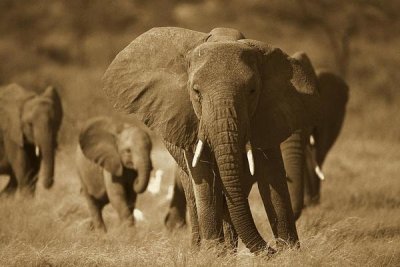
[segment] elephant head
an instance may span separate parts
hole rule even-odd
[[[45,188],[50,188],[54,181],[55,152],[57,145],[57,134],[61,124],[62,118],[62,106],[60,98],[56,89],[51,86],[47,87],[44,92],[38,95],[15,84],[11,84],[2,90],[1,101],[4,112],[1,125],[6,136],[21,148],[25,148],[28,154],[35,151],[36,157],[40,158],[39,179],[42,181]]]
[[[113,122],[110,118],[99,117],[88,121],[82,130],[79,139],[79,143],[83,153],[86,157],[102,167],[114,176],[122,176],[125,169],[136,170],[137,176],[133,185],[133,190],[137,193],[142,193],[146,190],[149,180],[152,167],[150,156],[152,145],[150,138],[146,132],[136,127],[126,124]]]
[[[339,135],[342,128],[349,96],[349,87],[343,79],[337,75],[327,70],[317,70],[316,73],[318,90],[319,90],[321,105],[319,117],[315,126],[312,130],[309,141],[306,147],[306,155],[307,163],[305,172],[306,184],[305,193],[306,191],[306,205],[315,204],[319,202],[320,194],[320,181],[325,179],[322,170],[322,166],[330,149],[331,149]]]
[[[147,126],[161,134],[165,141],[186,150],[195,151],[194,167],[204,145],[209,146],[216,160],[233,225],[246,246],[254,251],[265,245],[254,224],[247,199],[241,187],[240,178],[245,169],[254,172],[254,164],[251,151],[253,146],[260,149],[278,146],[292,131],[310,124],[315,113],[312,104],[316,99],[315,83],[309,69],[302,66],[300,62],[290,57],[278,49],[261,42],[244,38],[240,32],[232,29],[215,29],[209,34],[178,28],[154,28],[139,36],[117,55],[103,76],[104,91],[116,109],[135,115],[141,119]],[[245,166],[244,155],[249,154],[249,167]]]

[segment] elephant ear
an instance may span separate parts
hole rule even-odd
[[[42,94],[42,96],[47,98],[50,99],[54,108],[55,123],[57,128],[57,130],[60,126],[62,121],[63,113],[62,104],[60,96],[57,90],[54,86],[48,86]]]
[[[83,127],[80,133],[79,140],[79,144],[82,151],[85,156],[86,157],[95,163],[101,166],[106,170],[116,176],[121,176],[123,172],[123,168],[117,148],[115,136],[117,125],[108,118],[100,117],[89,120]]]
[[[295,130],[305,128],[314,125],[317,117],[319,106],[319,98],[314,70],[311,65],[302,62],[289,56],[277,48],[274,48],[262,42],[251,40],[242,40],[247,44],[258,49],[262,54],[259,66],[259,71],[261,79],[261,90],[257,109],[252,119],[252,141],[255,146],[263,148],[268,148],[283,141],[292,134]]]
[[[306,70],[307,74],[312,75],[314,80],[317,81],[317,75],[313,66],[310,59],[306,53],[302,51],[297,51],[299,52],[295,52],[291,57],[299,62]]]
[[[207,38],[207,42],[229,41],[234,41],[242,39],[245,39],[245,36],[239,31],[235,29],[229,28],[214,28],[210,33],[208,37]]]
[[[24,140],[22,129],[21,115],[23,107],[26,101],[35,97],[36,95],[35,93],[31,92],[16,84],[11,84],[4,87],[0,88],[0,125],[1,129],[4,134],[8,138],[12,140],[17,144],[22,147]]]
[[[183,148],[189,148],[196,142],[198,122],[191,104],[187,87],[188,80],[186,55],[191,50],[206,40],[207,34],[179,28],[170,27],[152,28],[139,36],[117,55],[103,76],[103,89],[113,105],[117,109],[136,116],[149,127],[157,132],[168,142]]]

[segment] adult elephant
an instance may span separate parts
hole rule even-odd
[[[227,223],[231,220],[244,244],[253,252],[269,248],[255,226],[250,210],[247,195],[253,178],[258,181],[260,191],[275,237],[291,245],[297,244],[298,237],[291,206],[279,144],[294,131],[313,124],[318,100],[314,79],[309,68],[280,50],[261,42],[244,38],[241,33],[233,29],[215,29],[208,34],[180,28],[152,28],[138,37],[116,56],[103,77],[105,91],[115,108],[137,116],[149,127],[161,134],[168,149],[179,165],[183,173],[182,181],[192,223],[197,217],[200,225],[192,224],[192,242],[197,243],[200,235],[204,240],[222,240],[222,217],[224,200],[229,211],[230,218],[225,217]]]
[[[126,222],[129,226],[134,224],[133,210],[135,206],[137,195],[144,192],[148,186],[152,165],[150,156],[152,147],[151,139],[145,131],[132,125],[118,122],[107,117],[96,117],[87,121],[81,130],[79,138],[79,144],[76,151],[76,163],[82,187],[82,191],[87,201],[94,228],[105,231],[106,229],[102,215],[102,210],[105,205],[110,202],[113,207],[117,211],[121,222]]]
[[[57,134],[61,124],[62,118],[62,108],[61,101],[56,89],[51,86],[47,87],[42,94],[37,94],[16,84],[11,84],[0,89],[0,174],[5,174],[10,176],[9,182],[1,194],[13,194],[18,189],[21,193],[34,194],[36,183],[38,179],[42,181],[44,187],[49,188],[53,185],[54,177],[55,154],[57,145]]]
[[[343,124],[349,91],[348,85],[341,77],[327,70],[322,69],[318,69],[315,73],[321,104],[320,106],[319,117],[314,126],[309,129],[297,130],[286,140],[281,144],[281,148],[285,169],[287,176],[289,190],[295,221],[299,218],[304,207],[317,204],[320,198],[320,183],[324,176],[321,169],[325,159],[329,151],[337,139]],[[186,203],[184,192],[179,181],[179,177],[175,177],[175,181],[172,200],[167,214],[165,218],[165,224],[168,230],[172,230],[185,225]],[[312,66],[310,59],[304,52],[298,52],[291,56],[302,62],[303,65]]]
[[[329,71],[320,69],[314,73],[317,80],[317,86],[320,96],[321,103],[318,118],[314,126],[307,130],[295,132],[289,139],[281,144],[282,153],[288,177],[288,184],[295,218],[299,218],[304,205],[311,205],[319,202],[320,194],[320,181],[325,179],[321,169],[326,156],[336,140],[339,134],[343,124],[348,96],[349,89],[345,81],[341,77]],[[297,52],[292,56],[301,62],[306,65],[312,66],[311,61],[305,53],[301,52]],[[301,144],[304,148],[304,155],[293,153],[293,148],[297,145],[289,140],[296,139],[302,140]],[[304,156],[306,161],[301,161]]]

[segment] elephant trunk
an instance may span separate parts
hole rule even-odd
[[[301,129],[295,132],[287,139],[281,144],[281,150],[287,177],[288,181],[288,185],[294,216],[296,221],[300,217],[302,210],[303,206],[304,192],[304,173],[303,173],[305,161],[304,148],[304,143]]]
[[[136,193],[143,193],[147,188],[149,182],[151,170],[152,170],[152,166],[151,162],[150,155],[146,156],[138,156],[136,161],[135,162],[135,167],[138,173],[138,175],[133,185],[133,188]]]
[[[42,134],[38,134],[40,138],[37,142],[41,156],[41,160],[39,174],[39,178],[42,182],[44,187],[47,189],[51,188],[54,182],[54,175],[55,153],[55,137],[51,136],[49,137],[47,132],[47,135]],[[48,131],[43,131],[46,132]]]
[[[240,134],[244,135],[242,131],[239,131],[239,124],[236,111],[233,104],[226,100],[222,100],[216,105],[211,105],[218,108],[209,113],[203,113],[203,119],[206,124],[207,129],[212,129],[208,136],[211,147],[214,152],[221,178],[229,212],[231,216],[233,225],[242,241],[251,252],[256,252],[268,248],[268,246],[259,233],[256,227],[250,210],[249,203],[241,184],[240,177],[243,171],[244,138]],[[210,125],[211,122],[216,124]]]

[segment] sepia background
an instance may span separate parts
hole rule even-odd
[[[59,137],[60,143],[57,158],[55,185],[49,192],[39,188],[34,199],[0,199],[0,266],[132,266],[235,265],[242,266],[263,264],[264,259],[252,256],[241,246],[237,257],[219,257],[208,251],[192,252],[189,246],[189,228],[171,234],[164,229],[163,222],[169,203],[167,196],[168,187],[172,184],[173,161],[165,151],[157,137],[153,135],[155,147],[152,155],[155,169],[162,169],[164,174],[160,193],[139,195],[137,207],[144,213],[144,220],[129,230],[119,227],[116,212],[108,206],[104,211],[109,233],[102,235],[88,231],[89,216],[76,173],[73,158],[79,127],[84,120],[97,115],[121,116],[113,111],[101,91],[101,76],[116,54],[140,34],[156,26],[177,26],[205,32],[220,26],[237,28],[248,38],[260,40],[282,49],[289,54],[302,50],[309,55],[315,67],[331,69],[346,79],[350,88],[350,99],[343,129],[324,166],[326,178],[322,185],[321,205],[306,209],[297,224],[301,242],[301,250],[288,250],[269,260],[268,264],[280,266],[340,265],[349,266],[395,266],[400,264],[400,56],[400,2],[395,0],[340,0],[334,1],[318,0],[248,0],[167,1],[125,0],[0,0],[0,85],[16,82],[26,87],[39,91],[49,84],[56,84],[61,95],[64,109],[64,118]],[[258,227],[267,240],[273,240],[262,204],[257,191],[250,196],[252,210]],[[1,176],[0,185],[4,185],[8,179]]]

